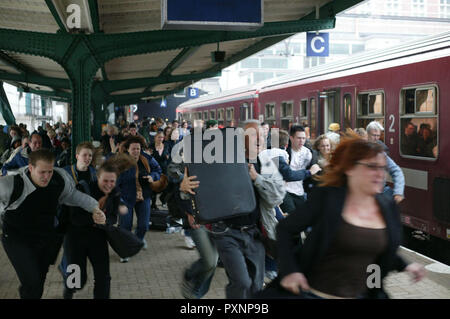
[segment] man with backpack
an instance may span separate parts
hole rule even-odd
[[[18,276],[20,283],[19,291],[21,299],[38,299],[42,297],[45,280],[49,265],[54,263],[62,243],[62,237],[58,232],[58,220],[57,211],[60,204],[80,207],[89,212],[93,212],[93,221],[98,224],[104,224],[106,219],[105,214],[98,208],[98,202],[91,197],[76,190],[73,180],[64,170],[53,166],[55,159],[54,155],[50,150],[43,149],[29,153],[29,165],[20,169],[18,175],[10,175],[0,179],[0,209],[2,213],[3,227],[2,241],[4,249]]]

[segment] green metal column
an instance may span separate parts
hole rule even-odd
[[[99,68],[99,65],[92,53],[89,41],[85,35],[81,34],[75,38],[70,48],[65,55],[62,63],[65,67],[70,79],[72,90],[72,101],[71,105],[72,113],[72,154],[74,157],[76,145],[84,141],[91,141],[91,108],[93,84],[93,80],[96,72]]]
[[[102,124],[106,123],[105,122],[105,115],[106,111],[102,110],[103,105],[95,105],[94,108],[94,117],[93,134],[94,140],[99,141],[100,141],[101,137]]]
[[[0,81],[0,112],[1,112],[4,119],[7,124],[10,125],[16,124],[15,118],[12,111],[5,91],[4,90],[3,83],[4,82]]]

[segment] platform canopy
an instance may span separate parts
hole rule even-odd
[[[175,93],[195,81],[219,75],[222,69],[299,32],[332,29],[335,25],[335,15],[361,2],[361,0],[263,0],[263,27],[252,31],[161,30],[161,0],[0,0],[0,81],[11,83],[29,92],[72,103],[74,126],[78,120],[81,126],[73,129],[77,138],[86,139],[89,135],[90,111],[101,104],[133,104],[144,100]],[[76,5],[80,10],[79,28],[71,28],[74,20],[70,5]],[[213,62],[211,52],[216,51],[219,43],[219,50],[226,52],[225,61]]]

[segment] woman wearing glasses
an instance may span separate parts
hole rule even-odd
[[[264,297],[284,297],[319,298],[388,298],[383,289],[382,279],[392,270],[408,271],[417,282],[425,276],[425,269],[419,264],[408,264],[396,253],[402,237],[402,228],[399,211],[392,197],[382,194],[386,170],[386,157],[382,146],[377,143],[366,141],[358,137],[347,137],[336,149],[324,174],[320,178],[321,186],[312,192],[307,202],[297,211],[280,222],[277,228],[277,239],[279,263],[279,277],[270,286]],[[311,225],[313,230],[299,248],[298,234]]]

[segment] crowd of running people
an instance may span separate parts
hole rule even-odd
[[[154,122],[130,123],[123,122],[106,126],[98,143],[83,142],[76,146],[75,161],[71,157],[71,127],[62,123],[40,127],[30,134],[24,125],[10,127],[0,135],[2,147],[2,176],[0,180],[0,208],[3,226],[2,241],[6,253],[19,278],[20,298],[41,298],[49,265],[54,264],[63,246],[59,267],[62,275],[63,298],[69,299],[87,283],[87,258],[94,270],[94,298],[103,299],[110,297],[111,272],[107,237],[101,225],[116,225],[131,232],[135,214],[137,219],[135,233],[146,250],[152,210],[156,209],[157,198],[173,218],[180,218],[191,245],[198,250],[200,258],[184,271],[180,286],[183,297],[191,299],[202,298],[208,291],[218,263],[224,267],[229,282],[226,288],[226,298],[387,298],[381,280],[391,271],[408,271],[416,281],[422,279],[425,273],[424,268],[416,263],[408,264],[396,253],[402,239],[400,216],[397,204],[403,200],[404,178],[402,171],[389,156],[389,150],[380,139],[384,128],[376,121],[364,128],[341,132],[338,123],[330,124],[329,132],[311,141],[307,127],[293,124],[288,131],[270,129],[268,124],[249,119],[242,127],[253,131],[245,137],[245,153],[249,175],[235,178],[251,178],[257,206],[247,215],[225,219],[211,224],[197,224],[190,200],[202,181],[189,174],[186,165],[172,160],[172,149],[194,130],[190,123],[174,121],[168,124],[159,118]],[[81,268],[81,287],[73,288],[66,283],[71,271],[69,265],[75,265]],[[374,264],[379,270],[379,284],[368,284],[368,271]],[[218,130],[218,121],[207,121],[203,130]],[[386,173],[392,175],[393,187],[386,186]],[[120,258],[125,264],[130,258]]]

